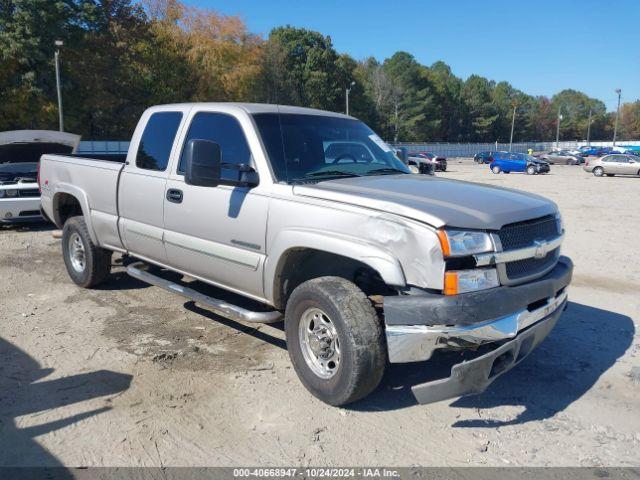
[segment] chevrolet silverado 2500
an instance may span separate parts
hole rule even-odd
[[[43,211],[63,230],[62,255],[71,280],[90,289],[106,279],[110,272],[112,251],[137,259],[127,267],[130,275],[206,305],[218,314],[243,322],[284,322],[288,353],[301,382],[313,394],[331,405],[343,405],[364,397],[377,388],[387,363],[424,362],[449,350],[463,351],[462,361],[452,366],[450,376],[411,387],[418,402],[426,403],[483,391],[494,379],[524,359],[550,332],[567,304],[567,290],[573,268],[571,260],[559,254],[565,231],[556,204],[542,197],[513,190],[413,174],[369,127],[349,116],[310,109],[272,105],[198,103],[160,106],[147,109],[140,119],[124,163],[56,155],[43,155],[40,176]],[[205,282],[259,302],[260,308],[249,309],[202,293],[182,281],[168,280],[165,269]]]

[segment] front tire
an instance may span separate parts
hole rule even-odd
[[[529,175],[535,175],[537,172],[535,166],[531,165],[527,167],[526,172]]]
[[[604,175],[604,171],[602,167],[597,167],[593,169],[593,172],[594,176],[598,177],[602,177]]]
[[[499,166],[495,165],[496,166],[491,167],[491,171],[495,174],[499,174],[501,172],[501,168]]]
[[[112,252],[101,248],[93,243],[83,216],[76,216],[69,219],[64,225],[62,239],[62,250],[64,262],[69,275],[75,284],[84,288],[92,288],[103,282],[110,275]]]
[[[295,370],[303,385],[315,396],[324,402],[336,406],[342,406],[365,397],[377,388],[383,376],[386,362],[386,351],[382,325],[370,301],[355,284],[339,277],[320,277],[303,283],[293,291],[287,303],[285,315],[285,331],[289,355]]]

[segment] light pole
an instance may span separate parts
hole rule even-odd
[[[559,147],[559,140],[560,124],[563,117],[561,113],[561,107],[559,107],[558,112],[557,124],[556,137],[556,149],[560,148]]]
[[[56,83],[58,103],[59,117],[59,130],[64,132],[63,115],[62,101],[61,92],[60,71],[59,64],[59,47],[63,46],[63,41],[59,40],[56,40],[55,43],[56,48],[54,56],[55,60],[55,65]]]
[[[621,89],[619,88],[614,91],[618,94],[618,97],[617,108],[616,112],[614,128],[613,141],[613,145],[615,148],[616,144],[617,130],[620,106],[621,96]]]
[[[511,128],[510,139],[509,148],[509,152],[513,151],[512,150],[512,146],[514,130],[515,118],[516,113],[517,103],[514,99],[512,103],[513,109],[512,121]]]
[[[592,111],[592,107],[590,107],[589,112],[588,120],[587,139],[587,146],[590,146],[590,133],[591,125]]]
[[[349,115],[349,96],[351,89],[355,84],[357,82],[353,81],[352,81],[346,89],[346,115]]]

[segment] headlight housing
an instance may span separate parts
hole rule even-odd
[[[0,198],[3,198],[16,197],[18,192],[16,189],[6,189],[4,190],[0,190]]]
[[[444,257],[459,257],[492,251],[494,248],[490,235],[488,233],[479,231],[447,230],[442,229],[436,231],[441,244]]]
[[[462,293],[487,289],[497,287],[500,285],[497,272],[495,268],[490,268],[486,269],[479,269],[467,270],[449,271],[445,272],[444,291],[444,295],[456,295]]]

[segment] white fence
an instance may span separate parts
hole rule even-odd
[[[404,147],[410,152],[423,152],[427,151],[447,157],[471,157],[478,152],[487,151],[509,151],[509,143],[501,143],[495,142],[493,143],[400,143],[392,145],[397,148]],[[572,149],[587,145],[587,141],[562,141],[557,144],[554,142],[525,142],[513,143],[510,151],[521,153],[525,153],[530,149],[537,152],[554,149],[557,147],[561,149]],[[640,145],[640,140],[616,141],[616,146],[635,145]],[[613,142],[609,141],[592,141],[589,145],[596,146],[613,146]]]

